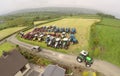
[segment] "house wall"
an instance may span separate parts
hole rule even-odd
[[[26,73],[30,70],[30,66],[31,65],[27,64],[25,65],[27,69],[22,73],[21,71],[20,71],[15,74],[15,76],[22,76],[26,74],[24,73]]]
[[[20,70],[19,72],[17,72],[15,76],[23,76]]]

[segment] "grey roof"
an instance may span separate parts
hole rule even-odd
[[[46,69],[42,75],[43,76],[65,76],[65,69],[62,68],[56,65],[48,65]]]
[[[22,67],[28,63],[28,62],[18,51],[14,50],[10,52],[9,53],[9,54],[6,58],[2,56],[0,58],[0,76],[14,76]]]
[[[34,70],[28,75],[31,76],[39,76],[40,74],[40,73]]]

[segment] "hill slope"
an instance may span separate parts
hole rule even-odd
[[[12,14],[22,13],[35,12],[54,12],[68,14],[95,14],[99,12],[101,12],[96,10],[83,8],[67,7],[45,7],[43,8],[38,8],[30,9],[26,9],[15,11],[8,14]]]

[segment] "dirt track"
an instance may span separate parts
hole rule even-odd
[[[67,64],[76,65],[84,67],[85,65],[82,63],[78,63],[76,60],[76,56],[69,55],[56,52],[49,50],[44,49],[40,52],[36,54],[39,55],[45,56],[53,60],[54,60],[66,63]],[[92,65],[91,69],[93,69],[105,75],[106,76],[120,76],[120,68],[110,63],[104,61],[98,60],[94,60],[94,64]],[[28,44],[23,42],[18,41],[15,36],[17,35],[13,35],[7,39],[9,42],[16,44],[29,50],[30,50],[33,45]]]

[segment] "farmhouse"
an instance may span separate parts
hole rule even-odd
[[[41,76],[65,76],[65,69],[62,68],[56,65],[48,65],[46,68],[46,69]]]
[[[30,64],[29,66],[28,62],[18,51],[14,50],[10,52],[4,52],[2,56],[0,58],[0,76],[22,76],[27,73],[30,69]]]

